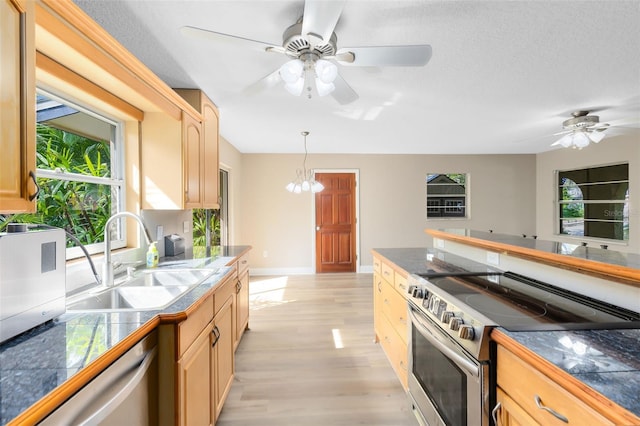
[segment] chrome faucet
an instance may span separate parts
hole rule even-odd
[[[114,222],[115,219],[125,216],[133,218],[139,223],[140,227],[143,231],[147,244],[151,244],[152,240],[150,235],[143,221],[139,216],[129,212],[124,211],[116,213],[109,218],[106,223],[104,229],[104,258],[102,284],[108,287],[113,286],[114,276],[114,271],[113,264],[111,260],[111,242],[109,230],[110,225]]]

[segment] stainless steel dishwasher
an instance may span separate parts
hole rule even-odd
[[[129,425],[154,425],[158,423],[158,389],[157,332],[155,331],[144,338],[107,368],[40,423],[42,425],[112,425],[116,426]]]

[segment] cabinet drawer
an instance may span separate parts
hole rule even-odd
[[[402,339],[405,344],[407,339],[407,301],[389,284],[383,281],[382,286],[382,310],[384,315],[385,315],[396,332]]]
[[[610,425],[614,424],[573,395],[569,393],[560,385],[524,362],[502,346],[498,345],[497,370],[497,384],[520,406],[533,418],[540,424],[552,426],[565,426],[567,423],[559,419],[548,411],[538,407],[535,400],[539,398],[539,403],[567,418],[570,424],[581,425]]]
[[[210,295],[206,299],[186,320],[178,324],[178,346],[178,358],[180,358],[194,341],[201,332],[209,323],[213,318],[214,313],[213,310],[214,305],[213,300],[214,296]]]
[[[408,286],[407,285],[407,278],[396,271],[394,275],[394,285],[397,291],[406,299],[407,295]]]
[[[248,270],[249,266],[249,262],[248,255],[246,254],[244,255],[238,259],[237,264],[237,275],[241,277],[243,273]]]
[[[214,295],[215,295],[214,302],[214,311],[216,315],[221,308],[222,308],[229,298],[235,293],[237,280],[234,276],[219,285],[216,289]]]
[[[380,321],[380,343],[396,374],[400,380],[406,391],[408,382],[408,360],[407,356],[408,352],[406,343],[400,338],[394,328],[385,316]]]
[[[381,268],[381,274],[384,279],[389,283],[392,285],[394,284],[394,271],[392,267],[387,264],[383,262],[382,261]]]
[[[373,271],[377,273],[381,273],[381,262],[380,258],[376,257],[373,257]]]

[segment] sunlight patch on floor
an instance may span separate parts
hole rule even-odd
[[[344,344],[343,343],[341,334],[339,329],[332,329],[333,339],[335,348],[338,349],[344,348]]]
[[[257,310],[292,302],[296,300],[284,300],[284,295],[287,285],[288,276],[273,278],[252,280],[250,286],[250,310]]]

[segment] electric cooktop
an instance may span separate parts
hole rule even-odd
[[[426,278],[432,286],[444,292],[461,305],[463,304],[480,313],[499,326],[512,331],[535,330],[598,329],[617,328],[640,328],[640,314],[635,312],[600,301],[510,272],[506,272],[502,274],[484,275],[437,276]]]

